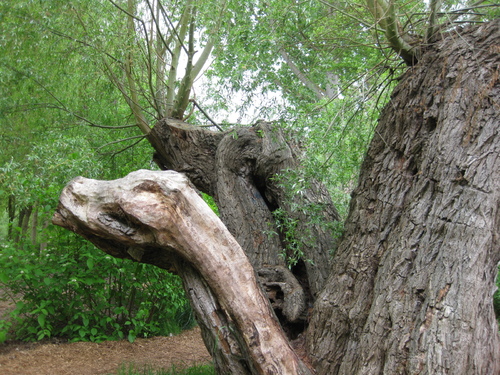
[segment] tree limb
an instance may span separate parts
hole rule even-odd
[[[393,0],[367,0],[368,7],[376,22],[382,29],[388,42],[390,47],[405,61],[407,65],[414,65],[417,60],[417,50],[404,39],[400,32],[400,26],[395,12]]]
[[[315,93],[316,97],[320,100],[326,96],[326,92],[308,78],[298,67],[293,61],[290,56],[285,50],[282,46],[279,46],[279,51],[281,55],[289,67],[292,71],[303,84],[313,92]]]
[[[190,185],[186,177],[173,171],[157,172],[142,170],[130,174],[125,178],[113,181],[98,181],[79,177],[70,182],[61,195],[59,205],[53,219],[54,223],[76,232],[91,241],[103,250],[113,256],[153,264],[183,274],[182,264],[186,262],[199,274],[220,303],[221,313],[229,319],[234,328],[234,335],[247,362],[252,374],[311,374],[291,348],[258,283],[254,271],[243,250],[219,219]]]

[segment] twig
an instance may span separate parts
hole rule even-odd
[[[138,136],[134,136],[118,140],[107,143],[97,148],[96,151],[100,150],[101,149],[110,145],[119,143],[124,142],[129,140],[141,138],[140,140],[144,139],[147,136],[143,135],[136,135]],[[136,144],[135,142],[134,145]]]
[[[214,120],[213,121],[210,117],[199,105],[196,101],[195,99],[190,99],[189,101],[193,103],[193,105],[197,107],[208,120],[220,131],[224,131],[223,130]]]

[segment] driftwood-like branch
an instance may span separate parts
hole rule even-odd
[[[77,233],[91,241],[104,251],[116,257],[154,264],[183,275],[182,265],[186,265],[200,275],[200,284],[206,284],[220,305],[225,317],[229,319],[236,332],[231,332],[236,338],[251,374],[305,374],[309,373],[291,348],[271,310],[269,303],[257,283],[254,271],[243,250],[219,219],[191,186],[184,175],[171,171],[157,172],[142,170],[130,174],[124,178],[112,181],[99,181],[79,177],[71,181],[62,192],[59,205],[53,219],[54,223]],[[218,327],[221,332],[227,327]]]

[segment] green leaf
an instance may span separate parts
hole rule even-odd
[[[46,319],[46,315],[40,314],[37,319],[40,326],[40,327],[44,328],[45,326]]]
[[[7,331],[5,330],[0,330],[0,344],[4,343],[6,341],[7,337]]]
[[[3,272],[0,272],[0,282],[5,283],[7,283],[9,280],[9,278],[7,274]]]
[[[90,269],[88,270],[92,270],[94,266],[94,260],[92,258],[88,258],[86,262],[87,266]]]

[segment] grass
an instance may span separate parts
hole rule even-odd
[[[200,365],[187,368],[179,368],[174,365],[169,370],[163,369],[156,369],[148,367],[138,370],[132,365],[127,366],[129,367],[124,367],[119,370],[116,375],[216,375],[213,365]]]

